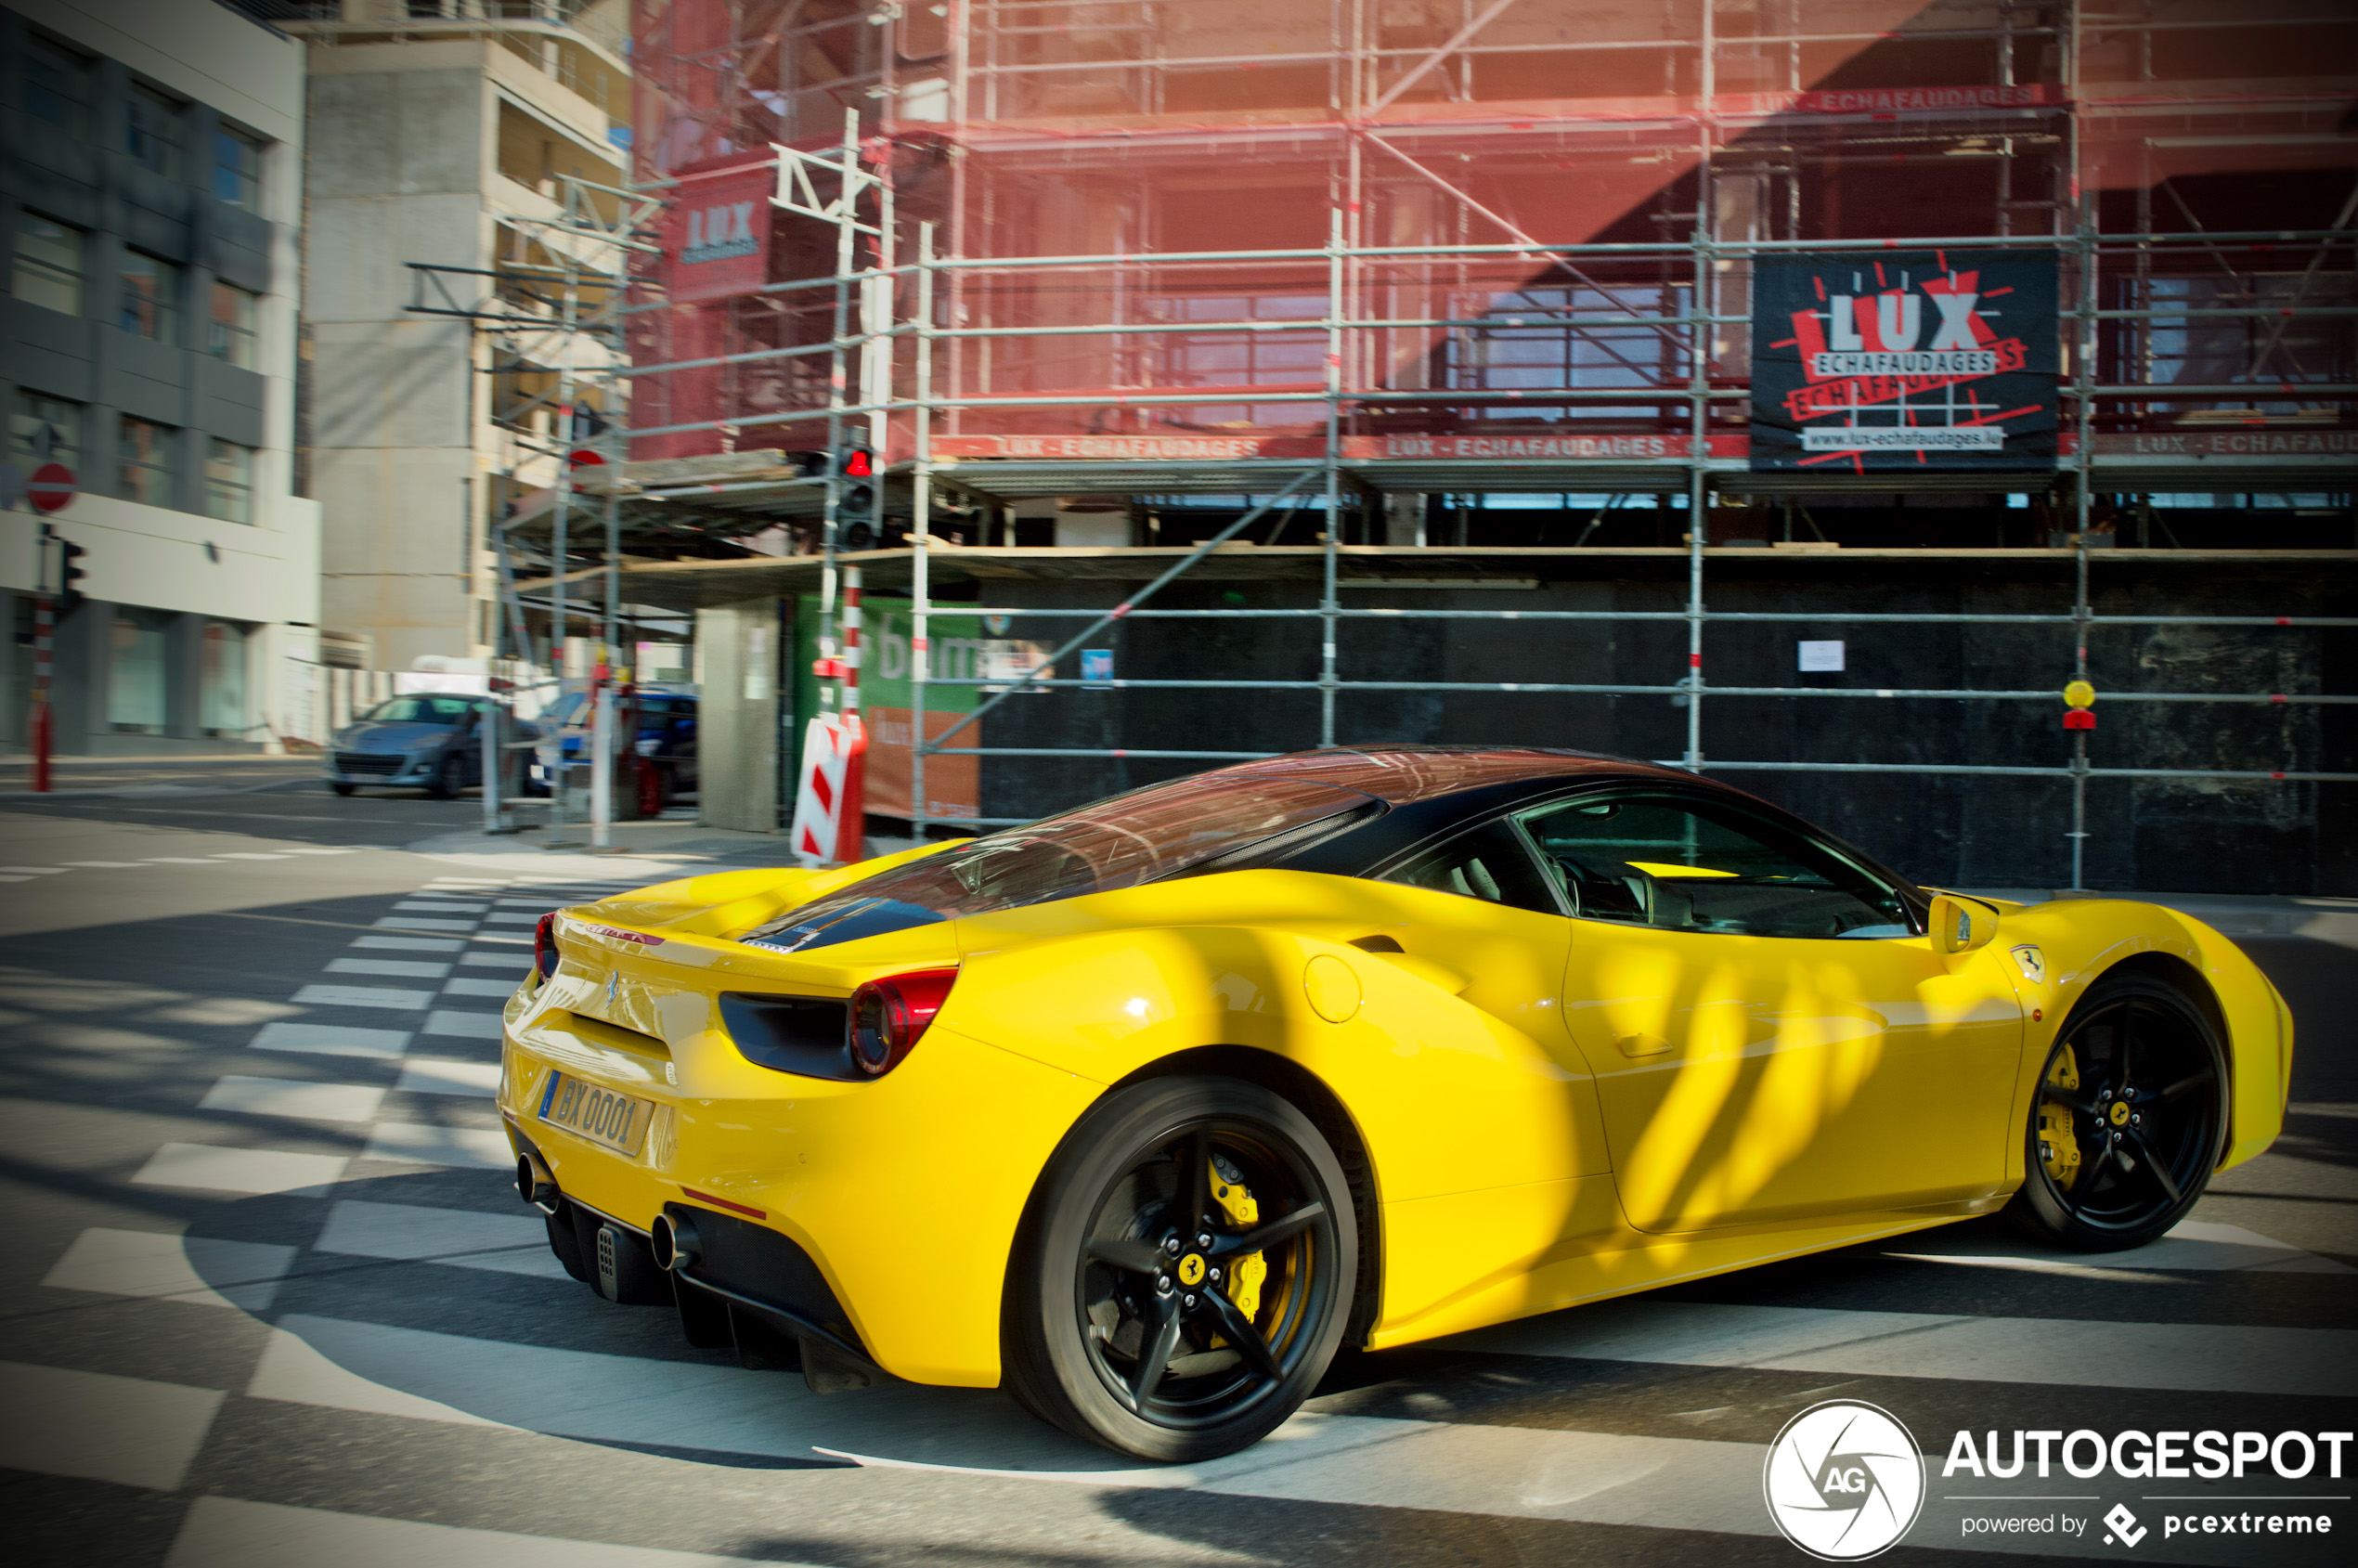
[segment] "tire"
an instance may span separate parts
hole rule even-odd
[[[456,799],[464,789],[464,762],[457,753],[448,753],[438,764],[425,788],[429,797],[438,799]]]
[[[2081,1252],[2117,1251],[2149,1243],[2174,1226],[2198,1201],[2223,1152],[2228,1128],[2226,1056],[2215,1028],[2179,989],[2143,974],[2101,978],[2075,1010],[2048,1055],[2026,1118],[2026,1180],[2005,1212],[2011,1222],[2044,1241]]]
[[[1108,1095],[1076,1126],[1043,1175],[1011,1264],[1004,1352],[1009,1389],[1029,1410],[1076,1436],[1149,1461],[1193,1462],[1247,1448],[1289,1418],[1317,1385],[1339,1348],[1353,1304],[1358,1242],[1345,1174],[1327,1141],[1302,1111],[1265,1088],[1226,1078],[1193,1076],[1151,1080]],[[1249,1315],[1236,1301],[1259,1299]]]
[[[330,781],[329,786],[335,795],[341,797],[349,797],[355,794],[357,786],[349,783]]]

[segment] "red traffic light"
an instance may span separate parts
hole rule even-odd
[[[842,473],[849,477],[872,477],[875,472],[871,456],[867,450],[855,448],[847,453],[843,461]]]

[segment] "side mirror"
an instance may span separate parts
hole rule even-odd
[[[1931,941],[1937,952],[1956,953],[1976,950],[1990,942],[1997,929],[1996,913],[1982,904],[1945,894],[1937,894],[1932,902],[1928,924]]]

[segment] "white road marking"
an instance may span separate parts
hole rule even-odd
[[[500,1069],[499,1063],[450,1060],[410,1056],[404,1060],[401,1075],[395,1086],[396,1092],[439,1094],[489,1098],[495,1096]]]
[[[152,1232],[94,1228],[83,1231],[41,1282],[44,1287],[120,1296],[150,1298],[260,1312],[270,1306],[297,1248]]]
[[[123,862],[108,861],[78,861],[62,862],[65,867],[77,868],[134,869],[141,862]]]
[[[461,996],[504,998],[514,992],[517,984],[512,980],[484,979],[462,977],[449,980],[443,986],[442,996],[447,997]]]
[[[424,932],[445,932],[466,933],[474,929],[474,922],[418,916],[386,915],[371,923],[379,928]]]
[[[485,953],[468,952],[457,961],[462,965],[473,967],[497,967],[519,973],[529,966],[529,956],[521,952],[494,952]]]
[[[502,898],[495,901],[495,907],[501,909],[537,909],[546,912],[551,906],[551,901],[544,899]]]
[[[501,1039],[502,1018],[499,1013],[436,1009],[429,1013],[426,1022],[420,1032],[423,1034],[494,1041]]]
[[[377,1114],[387,1091],[381,1086],[321,1082],[233,1075],[218,1080],[198,1104],[198,1108],[294,1119],[353,1122],[370,1121]]]
[[[451,938],[364,935],[354,940],[349,945],[355,948],[382,951],[403,951],[442,952],[457,952],[466,945],[462,940]]]
[[[327,1321],[290,1315],[272,1331],[245,1390],[247,1396],[465,1425],[492,1426],[506,1424],[365,1375],[375,1370],[413,1386],[435,1381],[409,1376],[366,1354],[376,1346],[364,1335],[359,1356],[353,1355],[349,1336],[330,1330],[292,1331],[294,1327]],[[429,1335],[432,1340],[456,1340],[456,1336]],[[338,1327],[371,1328],[375,1326],[350,1325]]]
[[[233,851],[222,853],[214,858],[220,860],[257,861],[291,858],[290,854],[283,852],[266,853],[262,852],[241,852]]]
[[[323,847],[301,847],[289,849],[286,852],[292,855],[330,856],[356,852],[354,849]]]
[[[215,863],[211,858],[181,857],[153,857],[143,863],[155,864],[175,864],[210,865]]]
[[[391,1162],[429,1164],[507,1172],[514,1169],[517,1158],[501,1130],[380,1121],[374,1127],[359,1158]]]
[[[398,1010],[421,1010],[434,999],[434,991],[392,988],[316,984],[303,986],[291,1000],[301,1005],[355,1007]]]
[[[0,1465],[37,1473],[88,1478],[124,1485],[167,1491],[178,1488],[226,1395],[216,1391],[104,1374],[0,1362],[0,1405],[9,1415],[0,1425]]]
[[[305,1197],[325,1197],[328,1188],[343,1178],[348,1163],[346,1157],[167,1142],[131,1180],[133,1184],[255,1195],[282,1194]]]
[[[391,908],[396,913],[475,914],[483,913],[488,906],[480,902],[458,902],[412,899],[395,902]]]
[[[2107,1387],[2358,1396],[2358,1330],[1981,1316],[1668,1302],[1640,1297],[1600,1303],[1434,1341],[1457,1349],[1531,1355],[2061,1386],[2084,1384],[2091,1367],[2100,1366]]]
[[[0,866],[0,872],[5,872],[36,876],[40,875],[61,875],[65,868],[57,867]]]
[[[2358,1270],[2238,1226],[2208,1222],[2184,1221],[2157,1241],[2136,1248],[2104,1253],[2034,1252],[2027,1250],[2027,1238],[1996,1239],[1977,1235],[1957,1237],[1948,1232],[1924,1233],[1883,1251],[1885,1255],[1911,1260],[2038,1271],[2100,1274],[2120,1270],[2218,1271],[2349,1274]]]
[[[425,1262],[538,1277],[571,1278],[550,1249],[545,1224],[539,1217],[484,1213],[441,1208],[343,1200],[334,1204],[314,1249],[319,1251],[366,1257]]]
[[[395,1060],[405,1053],[412,1037],[410,1031],[304,1022],[284,1021],[266,1024],[249,1043],[249,1049]]]
[[[447,963],[414,960],[383,960],[338,958],[328,963],[326,973],[355,974],[393,978],[434,979],[447,977],[452,965]]]
[[[484,917],[486,925],[535,925],[541,916],[535,914],[493,912]],[[544,906],[542,913],[547,913]]]
[[[14,883],[32,881],[38,878],[29,875],[6,875],[0,876],[0,881]]]
[[[165,1568],[410,1568],[428,1562],[442,1568],[795,1568],[795,1564],[763,1562],[704,1554],[484,1530],[204,1496],[194,1503],[166,1561]]]
[[[278,1148],[230,1148],[221,1144],[164,1144],[131,1179],[135,1186],[185,1186],[207,1193],[289,1193],[296,1198],[326,1198],[329,1189],[344,1177],[345,1156],[308,1156]]]
[[[505,944],[526,947],[532,944],[534,938],[528,935],[509,935],[501,933],[477,933],[470,939],[475,944]]]

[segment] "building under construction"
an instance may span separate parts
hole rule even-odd
[[[2352,680],[2358,557],[2358,19],[2339,0],[642,0],[636,11],[635,188],[665,203],[631,266],[627,464],[617,478],[542,496],[518,514],[518,537],[594,541],[608,499],[624,546],[623,602],[700,615],[709,821],[774,827],[796,722],[844,695],[810,667],[836,647],[843,572],[862,572],[873,810],[943,822],[1010,821],[1224,758],[1332,743],[1520,741],[1625,753],[1708,770],[1817,817],[1925,880],[1987,885],[2358,891]],[[745,540],[741,559],[658,561],[666,541]],[[873,482],[801,456],[872,451]]]

